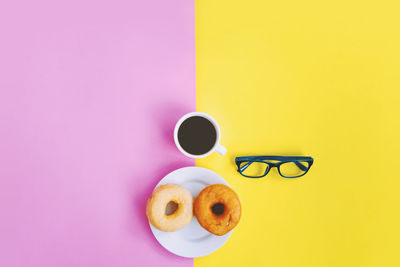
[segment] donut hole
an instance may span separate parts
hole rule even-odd
[[[218,216],[222,215],[224,213],[225,209],[225,205],[222,203],[218,203],[214,204],[211,208],[211,209],[213,213],[214,214]]]
[[[179,204],[174,201],[170,201],[166,206],[165,211],[165,215],[167,215],[168,216],[173,214],[178,210]]]

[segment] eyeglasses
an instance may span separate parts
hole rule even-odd
[[[312,157],[281,156],[249,156],[247,157],[236,157],[235,162],[238,168],[238,172],[243,176],[250,178],[259,178],[263,177],[268,174],[271,168],[276,167],[280,175],[285,178],[295,178],[300,177],[304,175],[308,172],[314,161]]]

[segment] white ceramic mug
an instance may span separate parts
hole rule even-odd
[[[221,145],[219,144],[220,136],[220,130],[219,126],[214,118],[207,114],[202,112],[192,112],[186,114],[179,119],[175,126],[174,131],[174,140],[177,147],[183,154],[189,157],[194,158],[202,158],[207,156],[214,152],[214,151],[221,155],[225,155],[227,151],[227,149]],[[181,125],[188,118],[196,116],[202,117],[206,119],[210,122],[211,122],[215,129],[216,133],[216,140],[214,145],[207,153],[199,155],[194,155],[189,153],[183,149],[179,142],[178,137],[178,132]]]

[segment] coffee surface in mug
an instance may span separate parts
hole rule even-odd
[[[188,153],[194,155],[201,155],[206,153],[210,151],[213,147],[215,145],[217,136],[215,127],[209,120],[203,117],[199,116],[194,116],[185,120],[180,126],[178,132],[178,139],[179,143],[184,150]]]

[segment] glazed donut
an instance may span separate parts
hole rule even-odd
[[[162,231],[169,232],[177,231],[187,225],[193,219],[193,197],[189,191],[180,185],[172,184],[166,184],[158,187],[154,190],[147,202],[146,210],[146,214],[151,224],[158,229]]]
[[[195,199],[194,208],[195,215],[200,225],[208,231],[213,234],[220,236],[224,235],[233,229],[239,222],[241,215],[241,206],[239,196],[229,187],[222,184],[216,184],[205,187]]]

